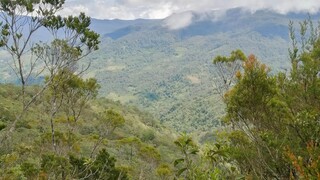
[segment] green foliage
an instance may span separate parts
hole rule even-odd
[[[252,54],[243,65],[244,70],[242,74],[238,76],[238,82],[225,96],[225,101],[227,105],[227,113],[226,120],[238,129],[245,133],[238,135],[231,135],[230,138],[235,145],[233,149],[238,149],[238,152],[244,154],[233,153],[232,156],[239,162],[240,166],[248,171],[252,168],[256,172],[255,176],[260,177],[265,173],[269,173],[270,177],[277,177],[282,173],[286,172],[283,162],[285,157],[278,155],[277,149],[283,149],[285,145],[280,143],[280,138],[283,138],[285,131],[280,129],[286,124],[286,119],[284,115],[286,114],[286,107],[279,103],[278,91],[277,90],[275,78],[268,76],[269,69],[264,65],[259,63]],[[272,118],[278,119],[275,122],[271,121]],[[260,153],[255,151],[255,147],[259,149]],[[272,110],[277,107],[276,111]]]
[[[169,178],[172,174],[173,173],[172,170],[168,164],[160,164],[156,170],[157,174],[160,178],[164,180],[169,179]]]
[[[33,179],[37,178],[40,171],[38,165],[32,162],[25,162],[21,164],[21,170],[24,174],[24,176],[28,179]]]
[[[290,54],[292,64],[292,68],[289,74],[280,73],[271,75],[269,68],[262,64],[251,54],[243,65],[243,72],[237,75],[237,82],[232,89],[225,94],[225,99],[227,114],[225,118],[232,128],[228,136],[231,144],[228,149],[228,157],[237,162],[240,169],[244,174],[254,178],[260,178],[293,179],[297,178],[308,179],[315,179],[319,177],[319,162],[318,160],[320,156],[318,143],[319,139],[318,134],[320,133],[319,124],[320,111],[319,110],[320,83],[319,74],[320,41],[311,21],[300,22],[300,36],[301,40],[298,44],[291,26],[292,47]],[[214,152],[220,152],[220,144]],[[217,156],[220,158],[225,156]]]
[[[175,144],[181,152],[183,156],[181,157],[183,158],[176,159],[174,162],[174,167],[178,168],[177,169],[176,172],[176,177],[184,176],[185,178],[190,179],[194,178],[195,176],[194,172],[193,171],[193,163],[192,156],[197,154],[199,152],[199,148],[198,147],[194,142],[191,137],[185,134],[183,134],[175,141],[174,142]]]
[[[6,128],[6,124],[2,122],[0,122],[0,131]]]
[[[43,103],[47,106],[47,111],[50,112],[50,118],[52,145],[55,150],[56,150],[55,124],[54,120],[62,122],[66,122],[68,129],[68,134],[66,138],[68,142],[69,148],[72,148],[75,142],[75,138],[73,136],[73,129],[77,124],[82,114],[84,109],[87,105],[89,101],[93,99],[97,96],[100,86],[95,79],[91,78],[86,80],[83,79],[78,75],[71,71],[71,67],[69,68],[60,69],[56,75],[50,74],[53,76],[47,76],[45,82],[49,83],[46,91],[46,99],[48,104]],[[59,120],[55,117],[58,113],[65,116]]]
[[[129,168],[128,177],[139,177],[139,172],[146,172],[142,175],[147,179],[155,176],[155,171],[150,167],[143,165],[149,163],[155,166],[161,162],[169,162],[170,158],[164,160],[157,148],[152,144],[157,144],[163,148],[169,147],[167,151],[173,150],[165,141],[160,140],[164,137],[171,137],[170,132],[150,117],[142,117],[145,115],[136,109],[109,101],[105,104],[91,101],[96,97],[100,86],[94,78],[82,79],[79,75],[86,71],[88,66],[81,62],[81,69],[78,62],[92,52],[98,50],[99,35],[90,29],[91,19],[82,13],[76,17],[71,16],[64,18],[56,14],[61,10],[64,4],[64,0],[52,1],[48,0],[42,1],[20,1],[1,1],[2,21],[0,39],[0,45],[12,56],[5,59],[12,68],[11,74],[17,75],[17,83],[21,85],[20,92],[17,87],[13,86],[6,89],[0,86],[0,123],[5,130],[0,131],[1,141],[0,151],[1,167],[1,178],[9,179],[67,179],[82,178],[86,179],[88,174],[92,179],[126,179],[126,173],[115,168],[115,158],[111,157],[105,148],[119,159],[118,163],[123,167],[140,167],[138,168]],[[153,129],[154,137],[143,143],[139,138],[141,128]],[[45,28],[49,31],[48,40],[42,40],[38,42],[34,35]],[[130,162],[120,153],[129,149],[132,150]],[[134,137],[130,141],[120,145],[116,143],[130,136]],[[30,86],[31,82],[40,81],[46,76],[45,81],[38,86]],[[82,133],[85,126],[89,127],[90,133]],[[112,131],[112,137],[105,136],[105,131]],[[29,146],[19,146],[20,142],[25,142]],[[151,126],[142,122],[150,119]],[[102,116],[97,112],[106,112]],[[95,145],[97,138],[99,146]],[[74,169],[86,170],[81,172]]]
[[[212,75],[216,69],[210,64],[212,57],[219,55],[228,55],[232,50],[242,48],[246,54],[254,52],[264,63],[268,63],[275,72],[279,70],[287,69],[291,66],[286,53],[288,44],[287,37],[287,24],[290,17],[269,12],[260,12],[256,14],[238,12],[236,18],[224,16],[218,26],[208,27],[204,25],[201,29],[208,33],[195,36],[184,36],[186,30],[178,31],[168,31],[160,25],[159,20],[115,21],[108,21],[92,20],[91,27],[103,34],[110,33],[114,31],[118,32],[118,28],[133,29],[135,30],[118,38],[111,39],[109,34],[101,38],[100,49],[84,60],[79,62],[79,68],[86,67],[88,61],[92,62],[91,67],[88,71],[88,77],[95,77],[100,82],[102,87],[100,91],[101,95],[123,103],[128,103],[132,105],[136,105],[149,112],[163,123],[177,130],[191,132],[196,131],[200,132],[209,130],[220,125],[219,120],[223,113],[224,106],[221,102],[217,102],[217,95],[212,93],[212,81],[217,77]],[[15,75],[8,66],[0,66],[0,82],[16,82]],[[4,60],[10,59],[7,54],[0,52]],[[38,77],[36,82],[42,82],[42,77]],[[264,31],[271,32],[271,35],[264,35]],[[223,29],[216,32],[217,27]],[[282,27],[279,33],[278,27]],[[292,20],[297,21],[300,17]],[[63,16],[60,21],[64,21]],[[191,30],[187,28],[188,33]]]
[[[126,179],[125,177],[125,173],[122,178],[120,172],[114,169],[115,164],[115,160],[114,158],[110,158],[110,156],[106,151],[105,149],[104,149],[100,151],[96,158],[94,163],[92,167],[93,172],[99,172],[93,176],[95,180],[96,179],[101,179],[99,178],[108,179],[115,179],[120,177],[120,179]]]
[[[127,179],[126,173],[119,170],[115,167],[115,159],[109,155],[109,153],[103,148],[94,159],[77,158],[74,156],[70,156],[69,159],[52,154],[45,154],[41,159],[41,176],[47,178],[63,179],[70,178],[100,179]],[[39,169],[35,168],[33,164],[26,163],[22,165],[22,169],[26,176],[27,177],[36,177],[39,173]]]
[[[67,178],[69,173],[70,173],[70,165],[67,158],[55,155],[56,154],[46,154],[42,156],[41,161],[41,170],[46,174],[47,178],[64,179],[66,179]]]
[[[61,101],[63,106],[64,111],[65,111],[67,116],[73,116],[74,121],[77,121],[84,107],[88,102],[89,100],[93,99],[97,96],[100,85],[98,84],[96,79],[90,78],[85,80],[68,69],[63,69],[58,72],[58,74],[53,77],[51,84],[48,89],[49,101],[53,98],[58,99],[55,101]],[[48,79],[49,77],[45,78]]]
[[[238,50],[234,51],[232,51],[230,57],[218,56],[214,58],[213,63],[215,66],[216,70],[217,78],[214,79],[215,87],[218,94],[223,97],[223,96],[230,88],[232,86],[236,83],[236,80],[240,73],[241,64],[247,59],[242,51]]]
[[[122,172],[115,167],[115,162],[116,160],[112,157],[110,157],[109,153],[104,149],[102,149],[98,154],[96,158],[92,160],[83,158],[81,159],[71,156],[70,158],[70,162],[73,167],[72,167],[76,173],[77,174],[76,178],[97,179],[127,179],[127,176],[125,172]]]
[[[235,85],[232,90],[225,95],[227,106],[228,119],[235,121],[239,121],[242,117],[246,117],[246,120],[253,124],[259,128],[263,128],[261,124],[265,124],[261,118],[265,118],[265,121],[268,121],[268,114],[261,114],[267,107],[276,93],[275,86],[275,82],[273,78],[268,77],[268,70],[265,65],[258,63],[254,56],[250,56],[244,65],[244,70],[243,75],[238,77],[238,84]],[[257,111],[259,113],[253,113]],[[234,95],[235,91],[237,94]],[[260,119],[256,122],[254,121]]]
[[[211,64],[212,58],[220,54],[226,55],[236,49],[242,48],[245,53],[254,53],[265,63],[271,64],[272,68],[275,72],[290,67],[286,52],[288,44],[287,37],[287,17],[264,12],[259,12],[262,14],[243,15],[239,12],[240,17],[232,18],[227,16],[218,24],[211,29],[206,26],[202,27],[208,34],[184,37],[185,33],[190,31],[189,28],[179,31],[168,31],[160,26],[158,22],[151,21],[144,24],[136,24],[127,28],[138,28],[139,30],[131,32],[115,39],[108,37],[102,39],[101,48],[88,59],[93,59],[91,69],[88,76],[97,78],[101,84],[101,94],[111,99],[139,107],[149,112],[164,124],[181,132],[199,132],[208,131],[220,125],[219,120],[224,112],[224,104],[218,100],[219,96],[212,92],[214,80],[219,76],[215,76],[216,68]],[[263,29],[267,28],[276,36],[267,36],[257,31],[258,27]],[[283,26],[283,36],[278,37],[273,27]],[[215,28],[223,26],[223,30],[217,32]],[[203,26],[211,23],[206,22],[199,26]],[[239,61],[240,67],[243,62]]]
[[[147,129],[149,130],[143,130],[141,134],[141,140],[145,142],[151,141],[155,139],[155,134],[153,130],[151,129]]]
[[[191,138],[183,133],[175,142],[179,149],[183,155],[181,158],[177,159],[173,162],[175,169],[175,179],[179,178],[190,179],[242,179],[243,177],[240,172],[238,165],[232,157],[232,147],[230,142],[224,141],[215,142],[214,144],[208,144],[199,148]],[[225,137],[221,136],[221,139],[228,139]]]
[[[140,148],[140,152],[139,152],[142,156],[143,157],[148,160],[154,162],[158,162],[161,158],[159,153],[155,147],[149,146],[145,146]]]
[[[8,140],[16,128],[31,128],[27,122],[22,120],[31,107],[45,91],[49,87],[57,94],[56,90],[61,90],[56,87],[56,84],[57,76],[61,76],[61,71],[70,70],[74,70],[78,61],[89,54],[93,51],[98,50],[99,39],[99,35],[89,28],[91,22],[89,17],[82,13],[77,17],[70,16],[66,18],[56,15],[62,8],[65,2],[64,0],[59,0],[55,1],[49,0],[41,1],[37,0],[33,1],[26,0],[10,1],[5,0],[0,2],[0,9],[2,13],[1,20],[0,46],[11,55],[7,63],[17,77],[21,90],[18,97],[21,103],[16,109],[18,109],[17,114],[12,122],[5,127],[6,133],[2,134],[1,138],[1,144]],[[49,119],[51,124],[52,138],[52,144],[55,150],[54,124],[53,119],[59,109],[57,106],[57,95],[51,99],[51,114]],[[30,86],[30,82],[38,78],[38,76],[44,76],[47,75],[46,82],[40,87],[34,89],[34,93],[29,94],[26,89]],[[83,96],[90,97],[85,91],[99,88],[95,80],[90,80],[85,83],[86,87],[80,87],[83,91],[79,96],[79,91],[76,94],[78,99]],[[45,28],[48,30],[50,38],[48,44],[41,41],[38,43],[33,39],[36,33]],[[73,83],[68,85],[74,85],[81,82],[73,76]],[[77,117],[74,112],[73,117],[75,119],[80,116],[78,112]],[[74,90],[80,88],[73,86]],[[82,100],[80,107],[84,104]],[[67,92],[72,92],[69,88]],[[68,105],[76,105],[72,103]]]
[[[174,133],[155,120],[148,114],[140,111],[136,107],[125,106],[113,101],[102,98],[88,102],[81,113],[81,118],[78,119],[77,123],[70,123],[69,127],[64,104],[53,119],[55,127],[55,134],[56,152],[52,148],[52,137],[50,125],[48,121],[51,111],[47,111],[46,107],[52,104],[47,100],[51,92],[47,91],[47,95],[39,99],[25,115],[11,139],[10,143],[3,144],[0,148],[0,178],[26,178],[33,179],[38,177],[41,179],[56,178],[61,179],[63,175],[66,179],[82,177],[90,174],[88,170],[84,175],[80,169],[91,167],[100,153],[101,149],[107,148],[109,155],[110,162],[116,159],[114,166],[124,179],[128,175],[128,178],[136,179],[142,176],[147,179],[151,179],[157,176],[156,169],[158,165],[163,163],[167,164],[172,162],[177,153],[176,149],[171,141]],[[19,90],[18,86],[6,85],[0,85],[1,109],[5,110],[3,115],[10,114],[14,115],[15,111],[15,105],[21,103],[17,100],[16,95]],[[146,141],[141,141],[141,129],[147,129],[155,136]],[[92,152],[96,143],[102,139],[98,147]],[[13,119],[3,119],[5,123],[15,120],[13,115]],[[27,88],[27,93],[34,93],[32,90]],[[103,164],[103,158],[100,157],[99,164]],[[110,133],[104,137],[105,131]],[[98,164],[95,170],[100,169]],[[107,157],[104,152],[102,157]],[[73,121],[72,116],[69,120]],[[69,85],[65,84],[69,89]],[[71,90],[75,92],[78,90]]]
[[[238,60],[243,61],[245,61],[247,58],[244,53],[240,50],[235,50],[237,51],[232,51],[230,57],[220,56],[215,57],[213,61],[214,64],[221,63],[231,63]]]
[[[101,114],[99,118],[101,119],[102,123],[103,124],[104,124],[108,127],[110,131],[114,131],[115,129],[124,125],[125,121],[124,117],[122,115],[115,111],[111,109],[105,111]]]
[[[312,27],[311,21],[301,22],[301,52],[298,47],[299,43],[293,42],[293,49],[290,53],[292,68],[289,74],[282,73],[274,74],[252,54],[248,58],[239,50],[232,52],[230,57],[219,56],[213,61],[221,71],[223,88],[221,92],[228,91],[223,96],[226,107],[225,125],[227,125],[223,137],[215,134],[214,142],[201,148],[190,136],[183,134],[172,144],[173,133],[146,113],[142,113],[138,109],[105,99],[93,100],[98,94],[99,85],[93,77],[86,80],[76,74],[78,61],[92,51],[98,49],[99,36],[89,29],[90,19],[83,14],[78,17],[63,18],[52,13],[63,5],[64,1],[45,1],[41,4],[54,6],[52,11],[39,8],[38,13],[46,13],[50,16],[41,16],[41,24],[57,35],[58,30],[66,30],[78,38],[74,41],[56,39],[48,44],[39,43],[31,50],[45,64],[48,75],[44,87],[28,86],[24,78],[24,71],[20,76],[22,84],[26,83],[23,95],[26,99],[19,101],[18,90],[16,86],[0,85],[0,135],[4,134],[1,130],[19,118],[11,140],[0,146],[0,173],[3,179],[129,179],[170,179],[174,178],[195,179],[243,179],[246,175],[247,179],[311,179],[319,176],[319,150],[320,84],[319,75],[320,41],[313,29],[309,33],[307,26]],[[213,55],[198,57],[197,53],[216,52],[222,45],[216,43],[220,38],[208,37],[215,42],[210,46],[200,37],[194,37],[202,48],[194,48],[194,41],[176,40],[174,36],[160,31],[154,42],[149,40],[153,34],[142,32],[144,39],[139,39],[132,44],[126,42],[126,38],[110,42],[102,52],[109,53],[106,68],[98,61],[94,65],[100,67],[92,73],[101,79],[105,71],[112,71],[108,75],[109,80],[117,79],[120,85],[110,85],[110,96],[126,101],[137,102],[153,111],[165,123],[177,129],[206,130],[215,126],[216,117],[221,109],[220,104],[210,101],[218,97],[210,94],[206,84],[212,80],[204,70],[194,59],[209,58]],[[18,1],[11,4],[4,0],[2,4],[5,12],[14,13],[10,8],[22,7],[28,13],[35,11],[33,1]],[[3,24],[0,45],[7,46],[11,36],[19,40],[25,36],[19,33],[13,35],[8,24]],[[152,61],[152,58],[166,59],[168,53],[172,68],[179,66],[182,70],[167,73],[167,62]],[[31,100],[24,116],[16,117],[20,110],[15,108],[24,104]],[[164,75],[156,78],[159,82],[151,85],[147,83],[136,84],[135,82],[153,79],[157,75],[154,71]],[[10,46],[6,48],[18,57],[23,54],[18,47]],[[132,74],[133,82],[128,83],[124,78],[137,69],[140,75]],[[165,55],[159,53],[154,43],[165,44],[162,48]],[[142,48],[148,53],[135,55],[131,52]],[[199,71],[185,70],[192,65],[199,67]],[[261,35],[251,34],[251,40],[255,41]],[[232,45],[240,44],[232,42],[243,40],[230,38]],[[153,71],[150,76],[144,76],[148,69]],[[198,98],[193,98],[196,91],[201,92]],[[159,34],[166,36],[170,40],[163,40]],[[36,21],[38,17],[31,17],[31,21]],[[250,47],[256,47],[255,43],[251,42]],[[211,112],[207,107],[216,107]],[[180,42],[187,42],[182,48]],[[231,35],[222,32],[221,36]],[[309,39],[304,36],[311,34]],[[138,61],[129,61],[130,58]],[[296,37],[291,33],[292,39]],[[140,63],[136,65],[131,62]]]

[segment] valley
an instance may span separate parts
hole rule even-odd
[[[239,9],[228,10],[223,16],[216,19],[215,13],[201,14],[192,13],[194,20],[189,26],[179,29],[172,30],[165,27],[166,20],[129,21],[128,26],[103,35],[101,48],[89,58],[92,62],[88,76],[97,78],[102,86],[100,95],[127,104],[134,105],[151,113],[164,124],[177,130],[190,132],[197,131],[207,131],[219,125],[219,119],[223,114],[223,104],[215,92],[214,79],[216,75],[215,68],[212,63],[213,58],[218,55],[226,55],[235,49],[241,49],[247,54],[254,53],[262,62],[270,64],[273,72],[286,71],[290,63],[288,55],[289,40],[288,29],[289,20],[297,21],[302,20],[303,16],[294,19],[289,16],[280,15],[269,11],[259,11],[253,14]],[[103,32],[100,28],[97,32]],[[202,15],[206,17],[201,19]]]
[[[247,1],[239,1],[247,5],[235,6],[231,3],[229,8],[217,8],[204,0],[199,4],[189,1],[148,2],[138,1],[93,1],[91,5],[85,1],[61,0],[31,1],[27,0],[11,1],[2,0],[0,7],[0,64],[0,179],[104,179],[108,180],[147,179],[155,180],[184,179],[200,180],[217,179],[320,179],[320,97],[320,26],[317,22],[320,16],[310,4],[288,3],[249,7]],[[110,11],[113,17],[124,17],[132,20],[102,19]],[[81,11],[96,14],[100,19],[94,19]],[[159,5],[161,10],[155,10],[151,5]],[[65,10],[72,14],[68,17]],[[211,5],[209,9],[202,5]]]

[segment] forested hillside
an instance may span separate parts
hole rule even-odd
[[[0,179],[139,179],[159,179],[163,176],[173,176],[173,168],[171,164],[177,154],[173,141],[176,137],[175,133],[162,125],[149,114],[140,111],[134,107],[122,105],[118,102],[102,98],[96,99],[100,86],[94,78],[83,78],[82,74],[90,67],[79,64],[80,60],[98,50],[100,42],[98,34],[89,28],[91,21],[83,12],[77,16],[62,17],[56,14],[64,4],[64,0],[58,1],[1,1],[2,21],[0,39],[0,45],[3,51],[7,52],[4,60],[1,73],[6,73],[6,68],[11,68],[14,78],[9,73],[9,78],[14,79],[14,84],[7,83],[0,85]],[[48,42],[40,41],[36,43],[37,39],[31,39],[37,32],[46,29],[51,37],[47,38]]]
[[[160,119],[163,123],[180,131],[208,130],[219,124],[218,120],[223,111],[215,93],[215,86],[213,81],[216,76],[216,70],[212,64],[212,59],[218,55],[226,55],[235,49],[241,49],[247,54],[253,53],[265,63],[269,63],[274,72],[291,68],[287,52],[289,44],[288,24],[290,20],[297,22],[308,17],[306,13],[282,15],[269,10],[263,10],[252,13],[242,9],[232,9],[225,12],[215,11],[203,13],[187,12],[193,17],[190,25],[176,29],[170,29],[170,23],[172,19],[177,18],[185,14],[177,14],[162,20],[145,20],[141,19],[129,21],[119,20],[92,20],[90,27],[101,35],[100,49],[86,58],[87,60],[82,63],[84,67],[91,61],[91,66],[86,73],[86,77],[93,77],[97,79],[101,86],[99,97],[106,97],[136,106],[151,113],[155,118]],[[1,82],[13,82],[18,83],[14,73],[9,66],[0,66]],[[48,41],[51,37],[47,30],[41,28],[36,33],[35,40]],[[8,64],[9,55],[1,50],[1,62]],[[44,77],[38,77],[33,83],[40,83]],[[311,15],[315,20],[320,15]],[[298,22],[294,26],[299,27]]]
[[[164,20],[108,21],[106,26],[100,21],[94,20],[82,13],[76,16],[63,17],[57,14],[65,4],[65,0],[52,0],[38,1],[21,0],[17,1],[0,1],[0,18],[3,22],[0,26],[1,67],[0,102],[0,179],[104,179],[109,180],[142,179],[190,179],[194,180],[223,179],[320,179],[320,98],[320,27],[311,17],[297,23],[301,14],[280,15],[266,10],[250,13],[241,9],[231,9],[222,14],[215,11],[202,14],[191,12],[173,15]],[[191,17],[192,22],[172,24],[181,15]],[[104,26],[111,29],[103,34]]]
[[[93,60],[89,76],[97,78],[102,86],[100,95],[137,106],[148,111],[167,125],[181,131],[209,130],[219,124],[218,120],[222,113],[222,106],[216,94],[214,80],[217,76],[215,68],[212,64],[212,59],[218,55],[226,55],[235,49],[241,49],[247,54],[253,53],[260,59],[272,67],[273,72],[284,71],[290,69],[290,61],[288,55],[289,40],[288,25],[290,20],[296,22],[308,17],[307,14],[297,14],[281,15],[271,11],[264,10],[253,13],[240,9],[232,9],[221,15],[215,11],[203,14],[191,12],[193,19],[191,25],[178,29],[170,29],[167,22],[172,18],[179,19],[180,13],[166,19],[149,22],[140,22],[103,35],[100,49],[89,58]],[[311,16],[316,20],[318,15]],[[299,27],[298,22],[294,26]]]
[[[29,111],[22,120],[18,123],[15,131],[9,141],[1,145],[0,152],[0,170],[1,178],[20,178],[24,177],[30,179],[36,178],[39,172],[44,177],[51,177],[44,174],[49,174],[64,163],[66,156],[70,156],[88,161],[104,147],[111,157],[116,157],[115,165],[119,171],[134,179],[140,176],[149,179],[157,176],[156,168],[167,163],[169,170],[172,169],[171,164],[177,154],[172,140],[177,137],[174,132],[162,126],[148,114],[142,112],[133,107],[124,106],[119,103],[102,98],[91,102],[84,109],[77,123],[73,122],[72,127],[72,140],[68,134],[70,131],[68,122],[63,112],[54,119],[57,148],[57,154],[51,153],[52,145],[51,140],[50,117],[50,113],[47,109],[48,104],[39,100]],[[21,105],[18,100],[19,88],[12,85],[0,85],[0,129],[2,130],[9,126],[14,119],[17,112],[17,107]],[[28,96],[33,93],[33,87],[27,90]],[[73,171],[77,167],[73,164],[70,164],[74,169],[69,169]],[[60,170],[55,170],[60,171],[67,167],[62,166]],[[48,167],[45,171],[44,162]]]

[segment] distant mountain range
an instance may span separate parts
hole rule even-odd
[[[308,18],[308,14],[291,14],[283,15],[267,10],[263,10],[252,13],[242,9],[232,9],[225,11],[214,11],[201,13],[191,12],[186,12],[179,14],[175,14],[163,20],[146,20],[142,19],[132,20],[99,20],[93,19],[91,27],[100,34],[102,43],[99,50],[86,60],[91,60],[92,64],[87,76],[97,78],[102,86],[101,95],[119,101],[137,106],[150,112],[164,123],[182,131],[208,130],[217,126],[219,117],[223,114],[223,106],[215,94],[214,87],[215,70],[212,64],[212,59],[218,55],[228,55],[233,49],[240,49],[249,55],[253,53],[263,62],[269,64],[274,71],[284,70],[289,68],[288,50],[289,46],[288,24],[290,20],[297,22]],[[320,14],[315,14],[311,17],[319,20]],[[1,75],[6,82],[10,76]],[[0,74],[8,74],[5,70],[1,69]]]
[[[254,12],[250,12],[244,9],[238,8],[227,10],[226,11],[218,10],[201,13],[191,11],[178,14],[174,14],[163,20],[142,19],[132,20],[100,20],[92,19],[92,28],[97,32],[103,35],[116,39],[123,37],[134,32],[159,29],[170,31],[178,36],[182,38],[187,38],[195,36],[204,36],[213,35],[220,32],[239,32],[239,30],[244,30],[257,32],[266,37],[280,37],[286,39],[288,38],[288,26],[289,20],[296,21],[307,19],[310,14],[304,13],[299,13],[279,14],[270,10],[261,10]],[[314,19],[319,19],[320,13],[318,14],[313,14],[310,16]],[[174,27],[176,28],[170,28],[170,26]]]

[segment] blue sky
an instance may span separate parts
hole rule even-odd
[[[83,12],[92,17],[100,19],[135,19],[139,18],[152,19],[163,19],[175,13],[179,13],[187,11],[193,11],[200,12],[219,9],[228,9],[238,7],[242,7],[254,12],[255,11],[261,9],[271,9],[281,13],[294,12],[307,12],[314,13],[319,11],[320,7],[320,0],[66,0],[66,4],[64,9],[62,12],[63,15],[78,14],[79,12]]]

